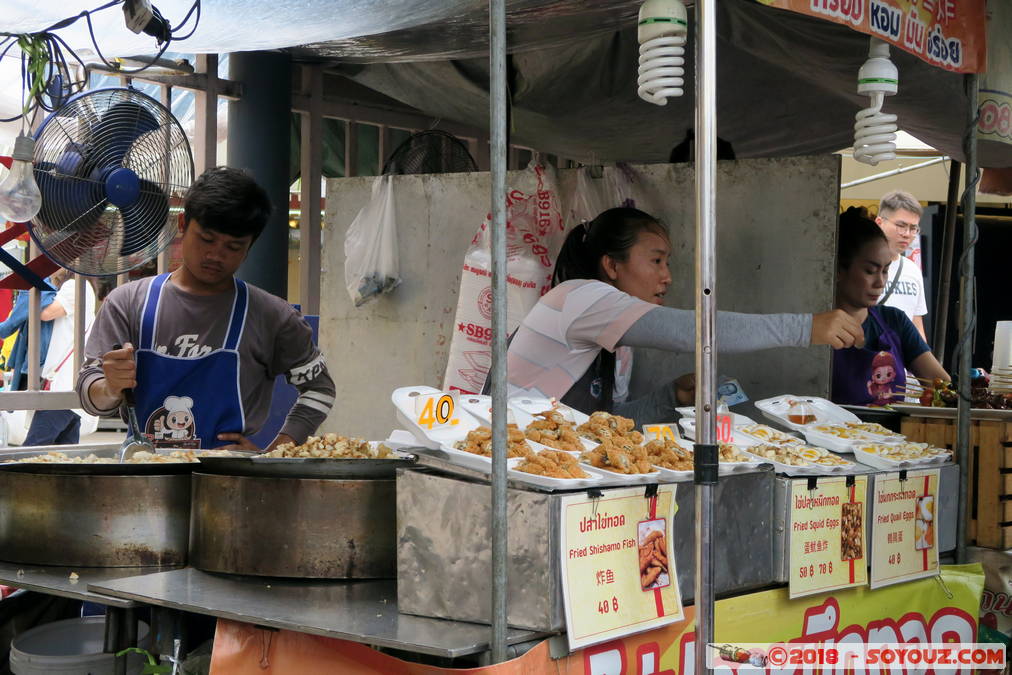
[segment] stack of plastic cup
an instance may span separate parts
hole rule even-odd
[[[992,374],[991,387],[994,390],[1012,391],[1012,321],[999,321],[996,325],[993,358],[991,373]]]

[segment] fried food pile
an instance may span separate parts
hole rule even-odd
[[[536,419],[528,425],[525,432],[527,439],[558,450],[573,452],[581,452],[584,448],[572,424],[557,410],[548,410],[535,414]]]
[[[631,419],[600,411],[593,413],[587,422],[581,425],[577,429],[581,436],[598,443],[611,439],[624,439],[638,445],[643,443],[643,437],[641,433],[634,430],[635,422]]]
[[[348,438],[332,433],[328,433],[321,437],[310,436],[304,444],[285,443],[280,445],[275,449],[260,456],[278,458],[326,458],[359,459],[379,459],[391,457],[394,453],[386,446],[380,443],[374,447],[367,441],[357,438]]]
[[[579,467],[577,458],[573,455],[563,451],[553,450],[544,450],[537,454],[533,454],[516,466],[515,470],[535,475],[561,479],[580,479],[591,477]]]
[[[927,444],[915,443],[891,444],[870,444],[858,446],[859,451],[878,455],[884,458],[896,461],[903,461],[934,458],[938,456],[951,456],[951,451],[944,449],[931,447]]]
[[[850,440],[864,440],[869,439],[869,435],[857,427],[847,424],[824,424],[813,427],[816,431],[843,439]]]
[[[796,446],[792,445],[779,446],[766,444],[749,448],[750,453],[761,458],[777,462],[785,465],[794,466],[809,466],[810,462],[798,450]]]
[[[740,463],[754,461],[736,447],[732,445],[721,443],[718,452],[719,458],[719,462],[726,463]]]
[[[455,449],[488,457],[492,457],[492,433],[489,427],[481,426],[467,433],[466,439],[453,444]],[[507,458],[528,457],[534,455],[533,451],[526,441],[524,434],[515,424],[507,424],[508,441]]]
[[[848,422],[844,424],[850,428],[863,432],[874,435],[892,438],[903,438],[903,436],[877,423],[861,422]]]
[[[762,424],[752,424],[740,427],[741,431],[762,441],[777,443],[800,443],[799,439]]]
[[[843,503],[842,508],[841,537],[841,561],[859,559],[863,557],[862,544],[862,520],[861,503]]]
[[[693,453],[669,438],[651,440],[643,446],[649,463],[655,466],[676,471],[693,471]]]
[[[75,464],[119,464],[118,456],[108,457],[99,457],[94,454],[69,456],[63,452],[53,451],[48,453],[14,460],[19,463]],[[153,453],[146,451],[137,452],[123,463],[132,464],[165,463],[182,463],[197,462],[198,452],[191,450],[178,450],[167,453]]]
[[[582,453],[580,460],[594,467],[621,474],[644,474],[655,473],[656,469],[652,466],[644,446],[634,443],[630,440],[618,438],[611,438],[603,441],[594,449]]]
[[[656,583],[661,573],[668,571],[668,561],[666,549],[666,539],[664,533],[657,530],[652,530],[639,545],[639,565],[641,580],[641,587],[646,590]]]

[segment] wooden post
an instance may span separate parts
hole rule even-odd
[[[299,298],[303,314],[318,315],[320,307],[321,234],[321,196],[323,131],[321,107],[323,92],[323,70],[320,64],[302,65],[302,92],[310,98],[310,111],[301,115],[301,182]]]

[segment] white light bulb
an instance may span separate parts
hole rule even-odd
[[[682,96],[684,83],[684,48],[687,30],[687,15],[685,7],[679,0],[647,0],[641,7],[639,14],[638,39],[640,46],[638,77],[638,94],[643,100],[659,105],[665,105],[668,97]]]
[[[20,133],[15,142],[11,168],[8,174],[0,185],[0,217],[12,222],[20,223],[29,221],[41,210],[42,196],[34,178],[33,163],[35,140]]]
[[[870,107],[859,111],[856,116],[854,150],[854,160],[875,166],[881,161],[895,159],[895,145],[898,116],[882,112],[884,97],[897,94],[898,88],[898,70],[889,58],[889,45],[878,38],[871,38],[869,50],[869,58],[861,68],[858,77],[858,93],[870,96]]]

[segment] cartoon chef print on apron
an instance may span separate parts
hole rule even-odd
[[[155,334],[161,297],[168,273],[154,277],[149,288],[142,315],[140,339],[137,354],[137,386],[135,390],[138,418],[144,421],[145,434],[156,446],[186,448],[211,448],[231,443],[217,438],[220,433],[244,433],[245,419],[239,387],[239,356],[238,347],[245,325],[248,303],[248,291],[245,282],[235,279],[235,296],[224,344],[219,348],[194,357],[174,356],[159,352],[154,345]]]
[[[880,406],[902,400],[902,395],[897,396],[897,392],[902,392],[906,381],[903,365],[901,340],[897,332],[887,326],[881,317],[876,306],[869,309],[869,319],[875,322],[879,331],[878,344],[837,350],[833,351],[833,366],[832,401],[844,404]]]

